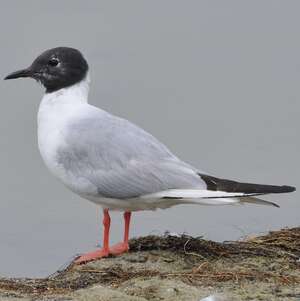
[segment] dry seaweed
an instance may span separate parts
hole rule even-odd
[[[0,291],[8,294],[37,296],[59,294],[66,294],[79,289],[88,287],[94,284],[108,285],[117,287],[130,280],[141,278],[148,279],[154,277],[178,279],[196,286],[208,284],[209,285],[228,282],[240,283],[247,281],[274,282],[284,286],[300,284],[299,260],[300,254],[300,227],[296,228],[286,229],[271,232],[267,235],[250,238],[242,241],[227,242],[221,243],[205,240],[201,238],[194,238],[186,235],[178,236],[166,235],[162,237],[156,236],[150,236],[132,239],[130,243],[130,254],[141,254],[143,260],[121,257],[130,262],[130,266],[118,264],[117,259],[111,259],[111,265],[102,268],[90,264],[78,266],[72,265],[65,270],[58,273],[54,276],[42,279],[0,279]],[[164,271],[158,268],[149,269],[146,264],[150,257],[162,259],[165,265],[172,265],[180,259],[187,265],[179,271]],[[145,264],[144,268],[140,267]]]
[[[202,239],[203,238],[195,238],[186,235],[176,236],[167,235],[162,237],[158,236],[149,236],[133,239],[130,242],[130,251],[168,250],[183,253],[193,253],[198,254],[202,257],[213,259],[213,258],[239,256],[263,256],[290,257],[296,259],[300,257],[300,227],[297,228],[285,229],[278,231],[271,231],[268,235],[255,237],[241,241],[225,242],[221,243]]]

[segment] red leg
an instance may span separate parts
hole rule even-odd
[[[124,235],[124,242],[128,244],[129,234],[130,222],[131,216],[131,212],[125,212],[124,215],[125,228]]]
[[[103,247],[102,249],[87,253],[81,256],[75,260],[75,263],[78,264],[94,260],[100,258],[107,257],[109,254],[109,235],[111,219],[109,214],[108,209],[104,209],[103,212],[104,216],[103,218],[104,234],[103,243]]]
[[[129,250],[129,246],[128,242],[129,238],[129,230],[130,226],[131,212],[125,212],[124,215],[124,241],[115,245],[110,248],[110,254],[117,255],[127,252]]]
[[[103,210],[104,215],[103,220],[104,231],[103,246],[103,250],[105,250],[108,254],[109,248],[109,239],[110,227],[111,221],[110,216],[107,208]]]

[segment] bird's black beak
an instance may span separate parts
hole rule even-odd
[[[29,68],[21,70],[20,70],[12,73],[8,75],[4,78],[4,80],[13,79],[24,77],[32,77],[33,73],[31,69]]]

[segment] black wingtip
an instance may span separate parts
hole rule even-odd
[[[285,185],[283,186],[281,186],[282,192],[285,193],[286,192],[287,193],[296,191],[296,187]]]
[[[198,174],[206,184],[208,190],[218,191],[235,192],[240,192],[250,194],[261,194],[284,193],[289,193],[295,191],[296,189],[295,187],[286,185],[281,186],[275,185],[251,184],[253,183],[243,183],[230,180],[222,179],[211,176],[204,174]]]

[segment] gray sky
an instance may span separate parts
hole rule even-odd
[[[201,169],[222,177],[261,183],[299,185],[299,134],[300,32],[300,1],[157,1],[28,1],[2,1],[0,12],[1,60],[1,76],[26,66],[43,50],[58,46],[70,46],[80,49],[89,61],[92,81],[90,96],[91,103],[137,123],[165,143],[176,155]],[[0,82],[1,97],[0,130],[1,141],[0,172],[2,198],[0,204],[0,275],[32,276],[49,274],[74,254],[92,249],[101,238],[101,221],[94,205],[72,194],[48,173],[38,153],[36,131],[36,114],[43,90],[31,80]],[[234,239],[246,234],[258,233],[286,226],[299,225],[299,204],[298,193],[268,198],[281,204],[281,209],[252,206],[230,207],[208,207],[182,206],[164,211],[138,213],[133,215],[132,236],[168,231],[185,232],[220,240]],[[121,214],[113,214],[113,241],[122,237]]]

